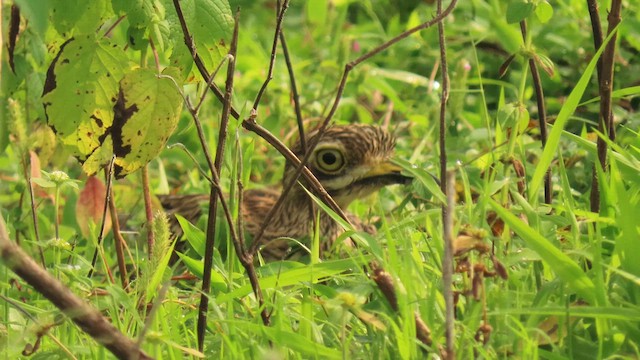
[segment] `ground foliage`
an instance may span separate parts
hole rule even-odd
[[[616,139],[610,143],[609,167],[599,171],[600,212],[590,212],[599,105],[592,30],[586,1],[461,1],[445,22],[451,88],[446,117],[448,167],[456,170],[455,234],[458,254],[454,284],[456,302],[455,345],[458,357],[619,358],[640,356],[640,265],[634,258],[640,251],[640,191],[639,84],[640,12],[636,2],[624,2],[618,30],[613,99]],[[162,223],[155,225],[157,242],[148,260],[140,169],[147,161],[152,193],[208,193],[209,184],[200,169],[208,168],[190,115],[183,105],[183,95],[195,106],[206,89],[187,49],[172,1],[14,1],[2,2],[2,73],[0,137],[0,208],[14,240],[74,291],[102,311],[123,334],[138,339],[147,353],[158,358],[197,357],[196,323],[200,281],[196,278],[167,281],[186,269],[201,277],[205,221],[184,226],[188,240],[182,265],[167,267],[169,249]],[[247,277],[227,241],[224,253],[215,255],[204,356],[231,358],[421,358],[426,352],[438,353],[444,344],[445,325],[442,274],[442,196],[433,190],[430,174],[438,174],[438,123],[442,78],[436,27],[414,34],[356,67],[349,76],[334,122],[382,124],[398,136],[397,159],[416,179],[410,187],[383,189],[379,195],[356,202],[349,210],[379,227],[376,237],[366,236],[351,257],[267,264],[257,269],[273,324],[264,327]],[[306,127],[311,128],[327,115],[345,64],[398,34],[435,16],[434,1],[308,1],[291,3],[283,22]],[[229,48],[235,10],[241,9],[233,104],[244,120],[267,73],[276,20],[274,1],[189,0],[181,2],[193,39],[207,69],[211,71],[222,62]],[[0,353],[7,359],[32,350],[37,357],[105,358],[111,356],[5,266],[1,267]],[[233,196],[239,176],[247,188],[277,184],[285,161],[274,149],[232,119],[221,178],[222,189]],[[88,276],[104,207],[105,184],[100,167],[108,163],[117,154],[114,193],[125,238],[129,287],[125,289],[105,271],[105,264],[118,275],[112,232],[105,239],[94,275]],[[288,72],[279,48],[272,79],[258,109],[256,120],[287,144],[297,137],[297,129]],[[541,146],[538,109],[528,61],[532,57],[540,70],[550,134],[546,151]],[[394,311],[364,268],[375,258],[396,283],[398,310]],[[200,111],[208,143],[215,147],[223,105],[209,92]],[[433,344],[428,347],[416,340],[416,312],[432,331]],[[542,180],[547,166],[552,170],[552,204],[544,204]],[[34,227],[27,178],[32,178],[37,220]],[[600,2],[604,29],[609,2]],[[524,41],[519,22],[526,19],[528,34]],[[226,62],[215,81],[223,87]]]

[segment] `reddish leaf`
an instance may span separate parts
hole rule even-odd
[[[29,151],[30,171],[30,176],[31,180],[36,179],[42,178],[41,165],[39,157],[34,151]],[[46,189],[40,186],[33,186],[34,196],[41,198],[50,198],[53,202],[53,195],[49,193]]]
[[[89,236],[89,222],[93,222],[95,224],[101,224],[106,197],[106,187],[99,179],[94,176],[88,178],[84,188],[80,193],[76,205],[76,218],[82,233],[85,237]],[[111,227],[111,220],[108,212],[107,214],[105,224],[105,233],[109,231]]]

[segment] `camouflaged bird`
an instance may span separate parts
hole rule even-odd
[[[319,140],[309,160],[308,167],[339,206],[344,211],[352,201],[366,196],[387,185],[409,183],[412,179],[401,174],[401,169],[390,161],[394,152],[395,138],[380,127],[367,125],[345,125],[329,127]],[[302,177],[286,196],[282,205],[266,228],[262,238],[260,252],[265,260],[269,261],[287,259],[291,254],[291,241],[285,238],[308,239],[313,230],[313,219],[309,209],[309,196],[302,186],[309,188]],[[246,232],[252,237],[256,235],[262,225],[267,214],[280,196],[280,189],[251,189],[244,192],[242,214]],[[193,222],[201,215],[200,203],[208,200],[208,195],[171,195],[158,197],[169,214],[178,213]],[[320,239],[324,250],[329,249],[343,230],[328,214],[320,212]],[[357,230],[375,233],[375,227],[366,225],[352,214],[347,213],[348,218]],[[290,182],[295,173],[295,165],[286,162],[282,184],[286,184]],[[298,140],[291,149],[300,158],[305,154]],[[313,130],[306,137],[306,143],[312,142],[318,135],[318,130]]]

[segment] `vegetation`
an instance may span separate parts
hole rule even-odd
[[[447,58],[442,57],[437,25],[418,31],[348,68],[345,87],[339,87],[345,65],[437,15],[436,1],[310,0],[302,2],[226,0],[50,1],[15,0],[2,2],[2,86],[0,92],[0,211],[9,237],[0,225],[0,356],[9,360],[21,355],[45,358],[106,358],[141,351],[154,358],[421,358],[427,355],[462,358],[640,358],[640,223],[640,170],[639,99],[640,5],[635,2],[599,2],[600,14],[593,12],[596,1],[494,0],[461,2],[442,20]],[[220,215],[216,233],[206,233],[207,215],[193,225],[181,220],[186,239],[179,262],[169,266],[174,245],[157,198],[144,194],[198,194],[211,192],[213,158],[232,221],[237,218],[239,183],[247,189],[279,184],[285,159],[264,135],[269,133],[289,145],[299,136],[298,120],[309,130],[329,118],[332,123],[381,124],[397,136],[396,160],[414,180],[411,186],[387,188],[352,205],[348,210],[378,228],[377,236],[355,232],[343,222],[357,249],[335,249],[319,260],[318,237],[308,243],[309,255],[299,260],[253,265],[250,257],[237,256],[228,223]],[[101,328],[134,339],[122,353],[96,345],[90,329],[97,321],[78,326],[69,318],[81,318],[49,297],[49,283],[35,285],[22,271],[15,243],[75,294],[98,310],[115,328]],[[204,332],[198,328],[203,280],[211,278]],[[262,95],[279,20],[282,25],[271,79]],[[207,238],[217,239],[211,267],[204,265]],[[186,44],[182,19],[186,24],[201,64],[194,60]],[[214,83],[222,89],[216,97],[201,71],[215,72]],[[331,207],[316,199],[318,208],[341,220]],[[447,315],[449,297],[453,299],[455,319]],[[449,97],[441,126],[441,99]],[[295,74],[298,98],[292,90],[290,70]],[[452,176],[441,176],[441,161]],[[445,251],[452,240],[454,259]]]

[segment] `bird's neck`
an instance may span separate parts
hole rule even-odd
[[[321,238],[326,241],[327,239],[336,238],[339,228],[335,222],[326,212],[318,210],[317,206],[311,207],[313,201],[302,187],[297,183],[285,197],[281,206],[276,213],[275,218],[287,229],[291,229],[291,233],[285,236],[301,238],[312,234],[314,218],[319,211],[320,226]]]

